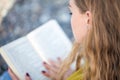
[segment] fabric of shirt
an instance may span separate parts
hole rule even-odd
[[[0,76],[0,80],[12,80],[8,72],[6,72],[8,71],[4,72],[2,76]]]
[[[79,70],[75,72],[69,77],[68,78],[67,80],[83,80],[83,69],[79,69]]]

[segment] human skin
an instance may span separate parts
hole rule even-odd
[[[89,11],[84,12],[86,13],[81,13],[79,9],[76,5],[74,1],[76,0],[70,0],[69,4],[68,8],[69,7],[71,15],[71,21],[72,31],[76,42],[81,43],[84,39],[88,32],[91,25],[91,12]],[[60,58],[59,58],[55,61],[50,60],[51,65],[50,65],[45,62],[43,62],[43,65],[46,69],[46,71],[41,71],[42,74],[47,77],[51,78],[55,80],[57,80],[56,74],[60,67],[60,65],[62,62]],[[19,80],[15,74],[10,70],[10,71],[8,70],[9,73],[13,80]],[[69,72],[65,74],[64,79],[66,80],[67,76],[69,76],[72,72],[72,70],[69,70]],[[30,76],[25,76],[26,78],[26,80],[31,80]]]

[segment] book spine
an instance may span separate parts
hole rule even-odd
[[[0,53],[3,58],[8,65],[16,75],[20,80],[25,80],[21,78],[23,77],[21,76],[20,75],[16,69],[14,65],[15,64],[12,64],[11,60],[9,58],[6,53],[4,49],[0,48]]]

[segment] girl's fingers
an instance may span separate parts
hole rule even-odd
[[[57,67],[50,65],[44,62],[43,64],[45,68],[49,71],[51,71],[55,73],[57,73],[58,69]]]
[[[32,80],[29,74],[27,73],[26,72],[25,80]]]
[[[50,65],[50,66],[48,66],[49,64],[47,66],[46,64],[48,63],[44,62],[43,63],[45,66],[48,71],[52,65],[52,67],[53,67],[58,69],[60,66],[62,62],[61,58],[59,57],[58,56],[57,61],[51,60],[49,60]]]
[[[18,78],[13,72],[10,68],[8,68],[8,72],[12,79],[13,80],[20,80]],[[29,77],[31,76],[27,73],[26,72],[25,80],[33,80]]]
[[[49,60],[49,61],[51,65],[52,66],[56,68],[59,68],[61,64],[59,64],[58,60],[57,62],[52,60]]]
[[[57,58],[57,60],[56,61],[52,60],[49,60],[49,63],[51,64],[49,64],[45,62],[43,62],[44,67],[48,70],[46,71],[42,71],[42,74],[45,76],[50,78],[54,80],[57,79],[57,75],[56,74],[58,71],[62,62],[61,58]]]
[[[62,62],[62,60],[59,56],[57,59],[60,65]]]
[[[57,77],[56,73],[55,73],[52,71],[47,71],[49,72],[43,71],[42,70],[42,74],[47,77],[52,78],[50,79],[55,80]]]
[[[42,71],[42,74],[47,77],[50,77],[50,73],[45,71]]]
[[[20,80],[18,78],[13,72],[10,68],[8,68],[8,72],[12,79],[13,80]]]
[[[44,67],[48,70],[50,70],[50,68],[51,66],[45,62],[43,62]]]

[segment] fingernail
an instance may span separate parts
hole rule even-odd
[[[9,68],[6,69],[9,70]]]
[[[43,62],[43,64],[48,64],[45,62]]]
[[[46,73],[46,71],[42,71],[42,73]]]
[[[27,74],[25,75],[29,77],[30,76],[29,73],[25,73]]]
[[[60,57],[58,57],[58,60],[60,60]]]
[[[9,67],[7,70],[10,71]]]

